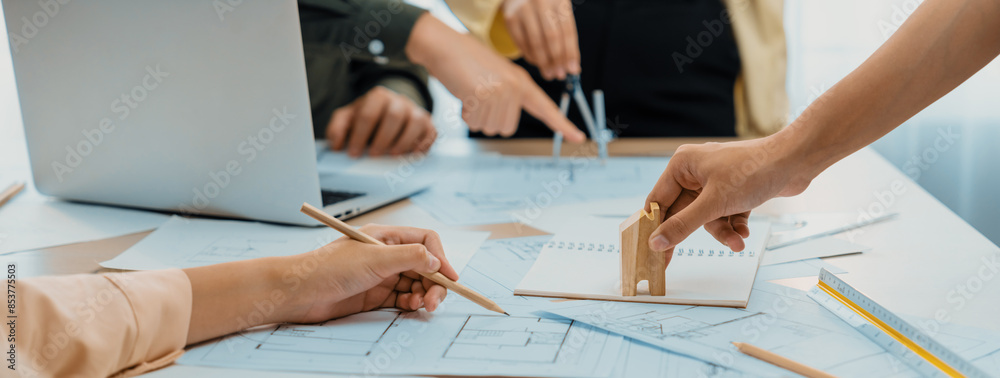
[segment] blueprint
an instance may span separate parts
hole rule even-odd
[[[333,372],[370,375],[381,374],[525,375],[534,376],[676,376],[741,377],[746,371],[752,376],[787,376],[789,372],[743,355],[730,346],[729,341],[746,341],[837,375],[909,377],[917,375],[800,291],[758,280],[747,309],[586,301],[562,301],[511,295],[551,235],[485,241],[463,270],[459,282],[493,299],[513,316],[498,316],[456,295],[450,295],[434,314],[422,312],[375,311],[313,325],[280,325],[264,327],[200,345],[181,358],[181,364],[291,371]],[[1000,366],[1000,336],[980,330],[945,326],[935,336],[990,372]],[[801,261],[780,265],[809,265]]]
[[[363,313],[314,325],[277,325],[244,332],[198,346],[186,353],[178,362],[183,364],[275,370],[349,373],[368,375],[396,374],[510,375],[603,377],[613,369],[623,341],[622,337],[571,320],[489,314],[470,314],[447,310],[435,314],[382,310]]]
[[[491,240],[486,241],[461,273],[459,282],[496,302],[508,312],[515,315],[536,313],[537,309],[546,305],[552,299],[548,298],[517,296],[513,295],[514,289],[534,263],[545,243],[551,239],[551,235]],[[459,296],[449,296],[444,304],[469,301]]]
[[[736,378],[753,375],[746,375],[738,371],[726,368],[717,364],[712,364],[682,355],[666,351],[660,348],[626,337],[626,344],[623,348],[617,365],[612,375],[614,377],[701,377],[724,378]]]
[[[667,164],[668,158],[609,158],[606,164],[601,164],[599,160],[587,158],[564,158],[557,163],[549,157],[503,157],[491,156],[473,159],[460,168],[454,169],[448,177],[439,181],[432,189],[413,197],[412,201],[441,221],[453,225],[469,225],[517,222],[528,223],[540,212],[553,206],[608,199],[644,195],[651,189]]]
[[[490,312],[457,295],[449,295],[435,313],[386,310],[369,312],[311,325],[286,324],[259,328],[206,343],[191,350],[179,360],[181,364],[275,370],[349,373],[361,375],[401,374],[490,375],[606,377],[614,370],[625,341],[622,336],[564,317],[540,315],[534,311],[543,300],[512,296],[513,288],[530,265],[549,236],[486,241],[462,271],[460,282],[492,298],[513,316],[508,317]]]
[[[765,376],[787,375],[786,371],[741,354],[729,342],[747,342],[838,376],[916,376],[918,375],[875,344],[807,297],[804,292],[764,282],[757,282],[747,309],[659,305],[590,301],[551,303],[546,311],[597,326],[717,366]],[[993,364],[1000,349],[1000,339],[982,334],[952,331],[943,327],[936,337],[976,364]]]
[[[485,242],[463,271],[460,282],[489,297],[498,303],[509,312],[516,315],[541,314],[536,309],[547,307],[553,299],[536,297],[512,296],[513,290],[530,268],[545,244],[551,240],[552,236],[535,236],[518,238],[489,240]],[[742,374],[734,370],[661,349],[642,342],[626,338],[612,376],[655,376],[659,377],[676,376],[690,376],[694,374],[707,377],[738,377]],[[444,304],[466,302],[464,298],[450,295]]]

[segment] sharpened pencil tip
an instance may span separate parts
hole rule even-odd
[[[510,314],[506,312],[504,312],[504,315],[509,316],[510,316]]]

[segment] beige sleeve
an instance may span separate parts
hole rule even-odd
[[[192,295],[190,282],[183,271],[174,269],[148,272],[42,277],[16,281],[16,292],[21,304],[17,310],[17,370],[21,377],[53,377],[76,376],[98,377],[115,376],[135,376],[170,364],[183,354],[191,315]]]
[[[483,42],[505,57],[513,59],[520,57],[521,53],[514,43],[506,29],[501,8],[503,0],[445,0],[450,9],[469,31],[471,35]]]
[[[736,114],[736,133],[742,137],[758,137],[774,134],[788,123],[788,101],[786,89],[786,69],[787,63],[786,40],[783,25],[783,0],[724,0],[730,16],[741,60],[742,68],[734,89],[734,98]]]

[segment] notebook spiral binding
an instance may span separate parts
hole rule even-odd
[[[546,244],[546,247],[551,248],[567,250],[590,251],[614,253],[620,253],[620,249],[617,244],[607,243],[577,242],[558,241],[551,241]]]
[[[718,249],[720,250],[713,249],[695,248],[676,248],[675,252],[675,256],[684,256],[727,257],[755,257],[755,251],[751,250],[747,250],[739,252],[735,252],[731,250]]]
[[[591,251],[614,253],[620,253],[620,249],[617,244],[584,242],[560,241],[551,241],[546,243],[546,247],[550,248],[566,250]],[[739,252],[735,252],[731,250],[695,248],[685,248],[681,247],[675,249],[674,256],[735,257],[755,257],[755,251],[751,250],[747,250]]]

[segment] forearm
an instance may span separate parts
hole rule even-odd
[[[192,344],[259,325],[286,321],[290,318],[289,311],[295,307],[294,301],[296,297],[283,285],[282,278],[285,273],[291,271],[290,257],[269,257],[184,269],[190,281],[192,290],[192,311],[187,343]]]
[[[409,60],[426,68],[432,76],[437,76],[437,69],[442,58],[446,53],[448,48],[455,45],[455,38],[463,37],[436,18],[429,14],[424,14],[415,22],[404,51]]]
[[[793,123],[775,137],[793,145],[793,155],[798,156],[802,174],[810,179],[837,161],[878,139],[956,87],[996,57],[1000,49],[1000,29],[997,22],[1000,17],[1000,3],[993,0],[926,0],[887,42],[859,67],[820,97]]]

